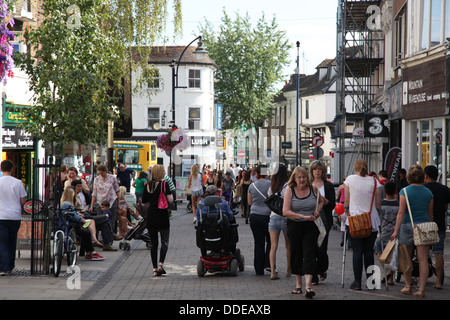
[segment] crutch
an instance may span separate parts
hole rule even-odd
[[[344,282],[345,264],[346,256],[347,238],[347,229],[345,224],[347,217],[347,213],[345,213],[344,218],[342,222],[344,226],[344,241],[343,251],[342,270],[342,275],[341,280],[342,288],[344,288]]]

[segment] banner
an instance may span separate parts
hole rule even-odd
[[[401,167],[401,163],[402,153],[401,148],[397,147],[394,147],[390,149],[386,155],[384,167],[388,174],[388,180],[396,182],[397,178],[398,172]]]

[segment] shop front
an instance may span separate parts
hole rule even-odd
[[[35,150],[32,136],[18,125],[24,121],[22,114],[22,109],[28,107],[4,102],[3,107],[2,136],[2,160],[7,159],[11,160],[14,164],[15,169],[13,173],[14,176],[23,182],[29,198],[31,197],[32,187],[32,176],[33,160],[35,156]]]
[[[402,167],[408,169],[411,164],[418,164],[424,168],[428,165],[434,165],[439,169],[440,179],[441,183],[446,183],[445,177],[448,176],[449,161],[450,157],[449,140],[450,117],[448,111],[447,105],[448,101],[448,90],[446,87],[446,57],[442,56],[432,60],[424,61],[416,64],[403,70],[403,93],[402,120],[403,118],[402,136],[405,137],[402,142],[403,157],[402,162]]]

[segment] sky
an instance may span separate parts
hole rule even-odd
[[[198,26],[207,20],[215,26],[220,26],[223,15],[223,8],[233,20],[237,12],[242,16],[248,13],[254,23],[265,14],[266,21],[270,22],[275,15],[280,30],[284,30],[292,47],[290,54],[291,63],[285,68],[286,81],[296,68],[297,51],[296,42],[300,40],[300,74],[312,74],[316,72],[315,68],[325,59],[334,59],[336,54],[336,13],[338,0],[281,0],[277,1],[266,0],[182,0],[182,6],[183,34],[165,45],[187,45],[198,36]],[[168,31],[174,29],[169,21],[167,27]]]

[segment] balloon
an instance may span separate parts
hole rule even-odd
[[[343,205],[343,203],[337,203],[335,207],[335,211],[337,215],[341,215],[345,213],[345,209]]]

